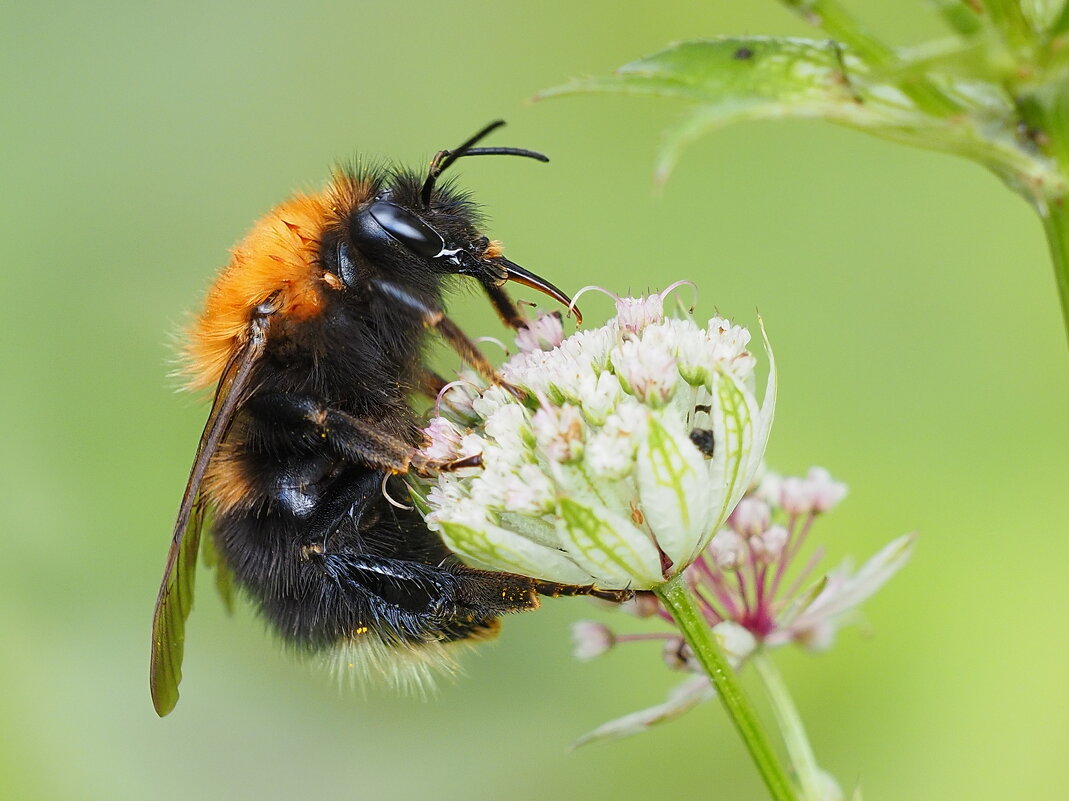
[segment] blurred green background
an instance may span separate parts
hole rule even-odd
[[[333,163],[363,152],[418,164],[500,115],[512,123],[493,142],[546,150],[552,164],[473,159],[457,171],[493,213],[491,232],[517,261],[572,290],[589,283],[636,291],[689,277],[701,285],[700,313],[718,309],[750,325],[761,308],[781,366],[780,406],[768,461],[785,472],[822,464],[853,487],[848,501],[818,529],[832,557],[866,556],[904,530],[923,534],[914,562],[865,608],[871,631],[847,630],[828,655],[781,653],[780,662],[808,723],[819,759],[848,788],[858,779],[872,799],[1062,799],[1068,746],[1069,562],[1069,362],[1041,228],[1026,205],[977,166],[813,123],[735,127],[696,144],[660,198],[650,187],[657,136],[679,110],[650,100],[592,97],[527,104],[530,94],[579,74],[600,73],[679,38],[732,33],[812,34],[775,3],[709,3],[355,2],[345,3],[14,3],[5,8],[0,65],[3,142],[0,224],[5,303],[0,600],[0,797],[26,799],[531,798],[634,796],[757,799],[764,791],[721,710],[713,704],[637,739],[568,752],[573,738],[609,718],[658,701],[678,679],[663,670],[656,645],[624,648],[588,665],[570,659],[568,623],[603,613],[578,600],[547,603],[541,612],[509,620],[500,641],[465,660],[466,675],[427,701],[338,691],[329,679],[285,657],[247,609],[228,619],[206,581],[189,632],[182,703],[169,719],[155,718],[146,688],[150,617],[171,525],[207,407],[173,391],[173,336],[250,222],[296,188],[319,186]],[[861,1],[850,4],[898,43],[916,42],[941,30],[920,2]],[[474,334],[503,334],[487,304],[472,294],[452,304],[461,323]],[[594,322],[609,312],[609,301],[591,295],[584,308]]]

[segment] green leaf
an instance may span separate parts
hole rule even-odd
[[[977,32],[982,28],[982,22],[976,10],[968,3],[963,0],[929,0],[950,27],[960,34],[968,36]]]
[[[611,77],[579,79],[559,88],[543,91],[539,97],[595,92],[609,92],[679,98],[700,104],[698,110],[670,135],[661,155],[657,176],[663,179],[677,160],[682,146],[706,131],[738,120],[801,117],[829,118],[866,128],[889,123],[882,113],[875,113],[864,101],[861,88],[852,83],[841,48],[836,43],[794,38],[775,38],[752,36],[683,42],[619,68]],[[861,67],[851,64],[851,71]]]
[[[789,103],[797,100],[837,102],[851,98],[849,90],[843,87],[840,51],[835,44],[805,39],[750,36],[686,41],[620,67],[609,77],[579,79],[561,87],[544,91],[539,97],[597,91],[681,97],[699,101],[715,100],[729,104],[750,105],[757,103]]]
[[[582,93],[606,92],[674,98],[690,102],[695,107],[667,137],[658,159],[656,178],[663,183],[678,160],[684,146],[705,133],[734,122],[761,119],[817,118],[909,145],[960,155],[981,162],[1028,199],[1043,204],[1065,193],[1065,181],[1051,160],[1020,142],[1015,107],[999,83],[977,82],[969,65],[984,64],[981,75],[1002,74],[1006,64],[995,48],[952,47],[939,52],[917,52],[914,64],[861,38],[867,48],[846,50],[834,42],[792,38],[736,37],[683,42],[619,68],[612,76],[580,79],[540,94],[539,98]],[[956,78],[954,71],[966,72],[968,80]],[[931,67],[942,71],[925,72],[925,59]]]

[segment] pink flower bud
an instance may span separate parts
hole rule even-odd
[[[424,455],[431,459],[439,461],[449,461],[459,457],[461,453],[462,435],[458,428],[443,417],[435,417],[424,430],[424,434],[428,437],[429,443],[423,450]]]
[[[573,650],[573,656],[580,661],[589,661],[605,653],[613,647],[616,641],[615,634],[605,625],[592,621],[578,621],[572,626]]]
[[[663,311],[663,297],[657,293],[646,297],[616,297],[617,323],[622,330],[638,333],[649,324],[661,322],[664,318]]]
[[[780,505],[789,515],[801,515],[808,514],[812,511],[813,503],[811,488],[809,483],[806,479],[795,477],[786,477],[780,484]]]
[[[662,658],[667,666],[672,670],[687,671],[693,670],[696,666],[693,651],[688,644],[684,642],[682,638],[673,638],[666,640],[662,650]]]
[[[778,560],[789,539],[789,534],[786,528],[775,524],[759,535],[753,537],[748,541],[758,562],[764,564],[771,564]]]
[[[643,402],[657,408],[664,405],[673,395],[680,381],[680,377],[674,355],[658,342],[633,340],[623,341],[612,353],[610,359],[624,389]]]
[[[723,571],[730,572],[739,568],[746,561],[747,548],[745,540],[737,533],[730,529],[721,529],[712,539],[709,546],[709,552],[718,568]]]
[[[847,494],[847,485],[833,480],[830,474],[826,469],[818,467],[812,467],[808,472],[806,480],[809,485],[812,499],[812,508],[814,512],[824,512],[828,511],[838,504]]]
[[[515,338],[516,347],[522,352],[527,353],[539,351],[549,351],[559,346],[564,339],[564,334],[561,313],[555,312],[551,314],[540,313],[537,318],[518,331]]]
[[[734,531],[747,538],[758,535],[767,530],[771,520],[771,509],[765,501],[752,497],[745,497],[737,506],[729,518],[728,523]]]

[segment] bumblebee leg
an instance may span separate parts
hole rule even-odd
[[[382,491],[383,472],[351,464],[343,470],[323,494],[308,521],[305,533],[305,547],[325,553],[329,547],[331,538],[342,522],[348,518],[352,520],[355,527],[359,528],[361,520],[370,500]]]
[[[527,322],[520,313],[515,303],[501,285],[499,286],[488,280],[481,283],[493,307],[504,324],[516,330],[526,327]]]
[[[453,565],[438,566],[347,551],[331,551],[315,557],[345,601],[359,601],[349,606],[365,609],[370,621],[353,621],[353,632],[361,634],[361,625],[370,626],[389,639],[411,642],[460,639],[492,633],[495,628],[495,619],[502,614],[536,608],[539,602],[529,580],[509,574],[475,570]]]
[[[436,401],[440,393],[447,385],[447,381],[441,376],[429,369],[423,368],[417,376],[418,383],[416,387],[416,392]]]
[[[390,282],[379,279],[372,279],[371,284],[374,288],[403,305],[420,317],[424,327],[436,329],[465,362],[486,379],[507,389],[519,399],[525,399],[525,393],[504,381],[471,339],[454,323],[448,318],[443,310],[416,297],[404,289]]]
[[[270,413],[277,422],[288,426],[300,425],[306,428],[306,436],[336,455],[350,462],[391,473],[402,474],[413,470],[422,476],[481,465],[480,455],[449,461],[430,460],[409,442],[385,432],[372,421],[363,420],[328,406],[310,396],[292,393],[271,393],[258,396],[253,402],[260,413]]]
[[[622,590],[608,590],[600,588],[595,585],[575,585],[563,584],[533,579],[533,587],[538,594],[550,597],[588,596],[617,603],[621,603],[630,600],[635,594],[633,590],[626,589]]]

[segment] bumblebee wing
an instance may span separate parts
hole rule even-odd
[[[214,571],[216,588],[228,614],[232,614],[234,610],[235,598],[232,572],[223,560],[219,556],[213,541],[210,537],[203,542],[202,559],[205,566]]]
[[[204,514],[204,503],[200,491],[204,476],[237,411],[248,396],[253,369],[263,354],[267,338],[269,315],[275,310],[269,303],[261,304],[251,322],[245,344],[232,356],[223,371],[209,416],[201,437],[179,510],[153,617],[150,674],[151,695],[156,712],[162,717],[170,712],[177,703],[184,646],[184,627],[192,605],[196,560]]]

